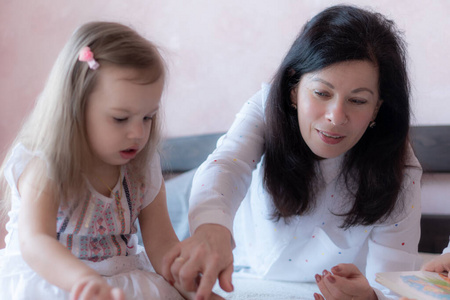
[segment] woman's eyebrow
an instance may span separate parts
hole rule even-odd
[[[373,95],[374,95],[374,93],[371,89],[363,87],[359,88],[358,88],[351,91],[351,93],[357,93],[366,91]],[[319,78],[316,77],[311,80],[314,81],[320,82],[324,84],[333,89],[335,89],[335,87],[329,82],[320,78]]]
[[[352,93],[357,93],[366,91],[373,95],[374,95],[374,93],[371,89],[363,87],[359,88],[358,88],[352,91]]]
[[[314,81],[320,82],[328,86],[333,89],[335,88],[332,84],[327,81],[317,77],[315,77],[311,80]]]

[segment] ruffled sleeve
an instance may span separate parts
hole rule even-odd
[[[143,201],[142,204],[142,208],[144,208],[154,201],[156,196],[159,192],[161,188],[163,178],[162,173],[160,159],[160,155],[156,152],[150,163],[146,173],[146,181]]]

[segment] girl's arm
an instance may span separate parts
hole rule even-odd
[[[5,227],[7,222],[7,218],[5,216],[5,219],[0,219],[0,249],[5,248],[5,240],[4,240],[7,234],[6,227]]]
[[[139,216],[139,220],[144,246],[147,254],[155,270],[160,275],[162,271],[162,259],[165,253],[166,253],[173,247],[179,243],[179,241],[171,224],[168,212],[166,200],[166,194],[164,181],[163,181],[159,192],[153,201],[140,212]]]
[[[139,219],[144,246],[147,254],[155,270],[158,274],[162,274],[163,264],[163,257],[170,250],[179,246],[179,241],[172,226],[168,212],[166,200],[166,194],[164,181],[163,181],[159,192],[152,203],[151,203],[140,212]],[[187,299],[195,299],[195,293],[189,292],[185,290],[177,284],[173,282],[170,283]],[[209,299],[214,300],[224,299],[214,293],[213,293]]]
[[[95,296],[99,299],[109,299],[113,293],[119,293],[118,298],[114,297],[113,299],[124,299],[120,292],[114,291],[99,274],[75,257],[70,251],[57,241],[56,234],[56,221],[59,203],[55,198],[49,184],[42,189],[38,185],[44,181],[36,179],[39,177],[37,164],[45,164],[35,160],[29,164],[19,179],[18,186],[22,201],[19,217],[19,231],[20,247],[23,258],[33,270],[49,282],[64,290],[73,292],[72,299],[88,299]]]

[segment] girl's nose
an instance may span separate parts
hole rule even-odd
[[[325,116],[327,120],[335,126],[344,125],[348,122],[348,117],[346,113],[345,104],[345,103],[342,99],[338,99],[334,101],[330,101],[329,105],[327,109],[327,112]]]
[[[141,122],[137,122],[131,126],[128,136],[133,139],[139,139],[143,137],[145,132],[144,124],[141,123]]]

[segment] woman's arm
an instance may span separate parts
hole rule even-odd
[[[197,228],[193,236],[183,241],[166,254],[164,258],[163,270],[163,274],[166,279],[177,284],[187,291],[196,292],[196,299],[223,299],[211,292],[218,278],[221,289],[231,293],[233,289],[231,281],[233,270],[233,258],[232,251],[231,234],[229,230],[221,225],[213,224],[204,224]]]
[[[19,231],[20,247],[23,258],[33,270],[49,282],[67,291],[72,291],[73,299],[88,299],[95,296],[99,299],[110,299],[111,295],[116,294],[113,299],[124,299],[121,291],[113,290],[100,275],[86,265],[73,255],[70,251],[56,240],[56,221],[59,203],[55,198],[48,184],[42,191],[38,186],[42,181],[37,180],[36,164],[44,164],[35,160],[31,162],[19,179],[18,186],[22,201],[19,217]]]
[[[442,272],[447,272],[448,274],[449,279],[450,277],[450,253],[445,253],[430,261],[423,266],[422,265],[422,270],[441,273]]]
[[[421,196],[420,183],[422,172],[419,166],[406,168],[402,187],[396,207],[388,219],[375,225],[369,237],[366,270],[358,270],[353,264],[341,264],[331,269],[330,272],[325,270],[323,274],[316,277],[319,286],[324,295],[331,295],[326,299],[340,299],[335,296],[340,294],[352,296],[356,299],[369,299],[375,295],[376,299],[398,299],[392,295],[389,290],[375,281],[375,275],[379,272],[418,270],[421,261],[418,252],[418,245],[420,237]],[[413,156],[410,161],[414,161]]]
[[[323,296],[318,294],[314,295],[315,299],[340,300],[348,299],[351,300],[377,300],[378,298],[375,292],[364,275],[362,274],[354,264],[339,264],[331,269],[331,273],[325,270],[321,275],[317,274],[315,277],[317,284]]]
[[[224,226],[233,234],[233,220],[237,210],[248,191],[252,178],[252,173],[261,159],[264,151],[265,130],[264,107],[269,87],[266,86],[245,103],[237,115],[232,125],[226,134],[220,138],[215,149],[198,169],[194,177],[191,191],[189,217],[190,230],[192,234],[203,224],[216,224]]]
[[[388,219],[384,222],[374,227],[370,236],[368,244],[369,248],[365,273],[369,282],[376,292],[379,299],[390,299],[392,294],[389,290],[375,281],[376,273],[383,272],[406,271],[418,270],[421,264],[422,260],[418,254],[418,245],[420,238],[421,196],[420,182],[422,174],[422,170],[418,167],[413,166],[406,169],[402,188],[396,208]]]

